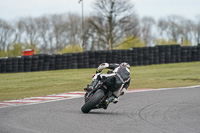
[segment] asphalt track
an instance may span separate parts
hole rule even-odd
[[[70,99],[45,103],[29,105],[0,108],[0,133],[103,133],[152,133],[200,133],[200,87],[193,87],[191,88],[183,88],[141,92],[129,93],[120,98],[119,103],[110,105],[107,110],[94,110],[87,114],[83,114],[80,109],[83,103],[83,98]]]

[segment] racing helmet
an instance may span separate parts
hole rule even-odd
[[[119,65],[122,67],[124,67],[129,69],[130,71],[130,65],[128,63],[124,62]]]

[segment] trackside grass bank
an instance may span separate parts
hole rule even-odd
[[[95,73],[96,69],[73,69],[69,70],[47,71],[40,72],[20,73],[16,73],[0,74],[0,101],[9,100],[19,99],[27,97],[43,96],[51,94],[54,94],[75,91],[82,91],[85,86],[91,82],[91,76]],[[191,63],[185,63],[167,64],[159,65],[143,66],[131,67],[131,76],[132,80],[129,89],[159,88],[163,88],[178,87],[187,86],[200,85],[200,62],[193,62]],[[104,70],[105,73],[108,70]]]

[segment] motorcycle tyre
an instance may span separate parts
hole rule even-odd
[[[83,113],[89,113],[91,109],[93,109],[100,101],[103,97],[105,95],[103,90],[102,89],[98,89],[90,99],[83,105],[81,109]]]

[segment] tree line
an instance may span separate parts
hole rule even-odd
[[[94,11],[90,15],[84,16],[84,23],[82,23],[82,15],[75,13],[69,13],[61,14],[45,15],[38,17],[27,17],[19,19],[13,22],[9,22],[0,18],[0,57],[5,56],[16,56],[21,55],[22,50],[27,48],[34,49],[36,53],[49,53],[53,54],[61,52],[65,52],[66,46],[78,47],[83,48],[83,50],[103,50],[120,48],[121,49],[125,48],[127,49],[132,47],[168,44],[197,45],[200,41],[200,15],[195,18],[194,20],[188,19],[182,16],[172,15],[161,18],[157,20],[150,16],[141,17],[135,12],[134,5],[130,0],[95,0],[93,7]]]

